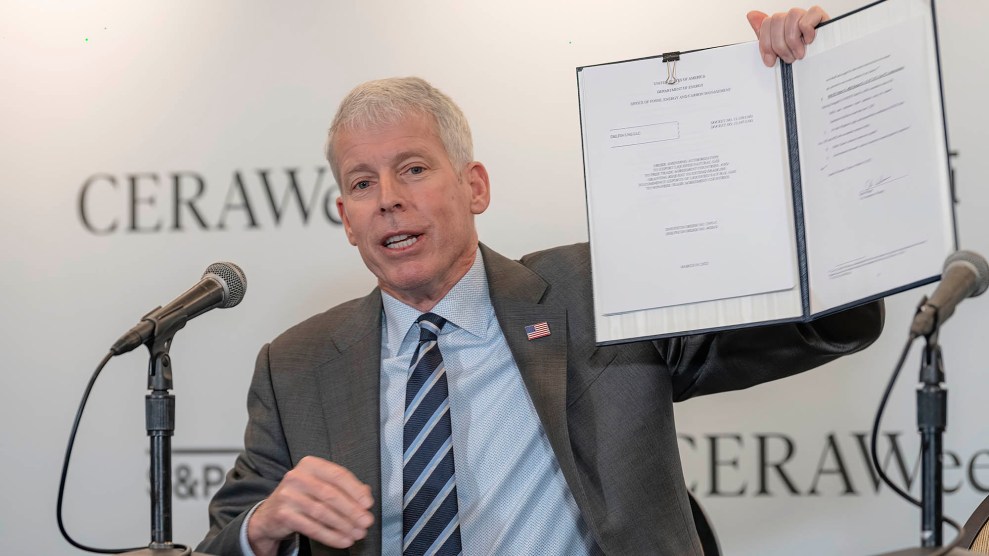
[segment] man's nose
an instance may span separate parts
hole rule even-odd
[[[404,208],[405,200],[404,196],[406,192],[403,186],[395,176],[385,175],[380,178],[379,185],[379,195],[380,211],[385,212],[396,209]]]

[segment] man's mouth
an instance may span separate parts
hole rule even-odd
[[[384,247],[391,249],[399,249],[406,248],[417,242],[419,235],[405,234],[401,234],[389,237],[384,242]]]

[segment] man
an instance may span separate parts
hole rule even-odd
[[[490,202],[490,183],[484,166],[473,160],[469,126],[453,101],[419,78],[371,81],[358,87],[342,102],[327,139],[327,156],[342,193],[337,205],[348,237],[378,281],[378,290],[298,324],[261,350],[251,387],[245,449],[211,504],[211,531],[198,550],[222,554],[274,554],[311,547],[313,554],[567,554],[700,554],[677,451],[671,402],[697,395],[741,388],[800,372],[866,346],[881,331],[881,306],[871,305],[805,325],[788,325],[598,348],[594,345],[588,245],[558,247],[511,262],[478,242],[474,219]],[[767,65],[799,58],[825,12],[815,8],[771,16],[748,14]]]

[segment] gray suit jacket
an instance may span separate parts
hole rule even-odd
[[[563,473],[585,520],[602,552],[609,554],[702,554],[690,510],[676,442],[672,403],[697,395],[738,389],[801,372],[869,345],[882,329],[882,305],[875,303],[806,324],[790,324],[603,347],[595,346],[588,245],[578,244],[530,254],[516,263],[481,245],[494,310]],[[239,554],[238,534],[247,510],[272,492],[282,475],[308,454],[331,460],[345,467],[372,487],[375,500],[380,500],[379,376],[382,305],[378,289],[365,297],[347,302],[291,328],[260,351],[248,399],[249,422],[245,435],[245,449],[210,505],[211,530],[197,551],[219,554]],[[365,539],[346,552],[312,544],[312,554],[380,554],[380,507],[375,506],[376,521]],[[528,342],[524,326],[545,321],[553,334]]]

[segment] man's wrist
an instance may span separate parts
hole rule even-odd
[[[298,556],[298,536],[297,534],[288,539],[280,540],[274,540],[260,539],[252,542],[249,537],[249,528],[251,519],[257,510],[265,501],[264,499],[253,507],[245,517],[240,532],[240,543],[243,556]]]
[[[242,525],[240,535],[240,542],[242,551],[245,556],[276,556],[278,549],[278,541],[267,542],[255,539],[252,543],[249,533],[251,520],[258,508],[263,504],[265,499],[253,506],[246,516]]]

